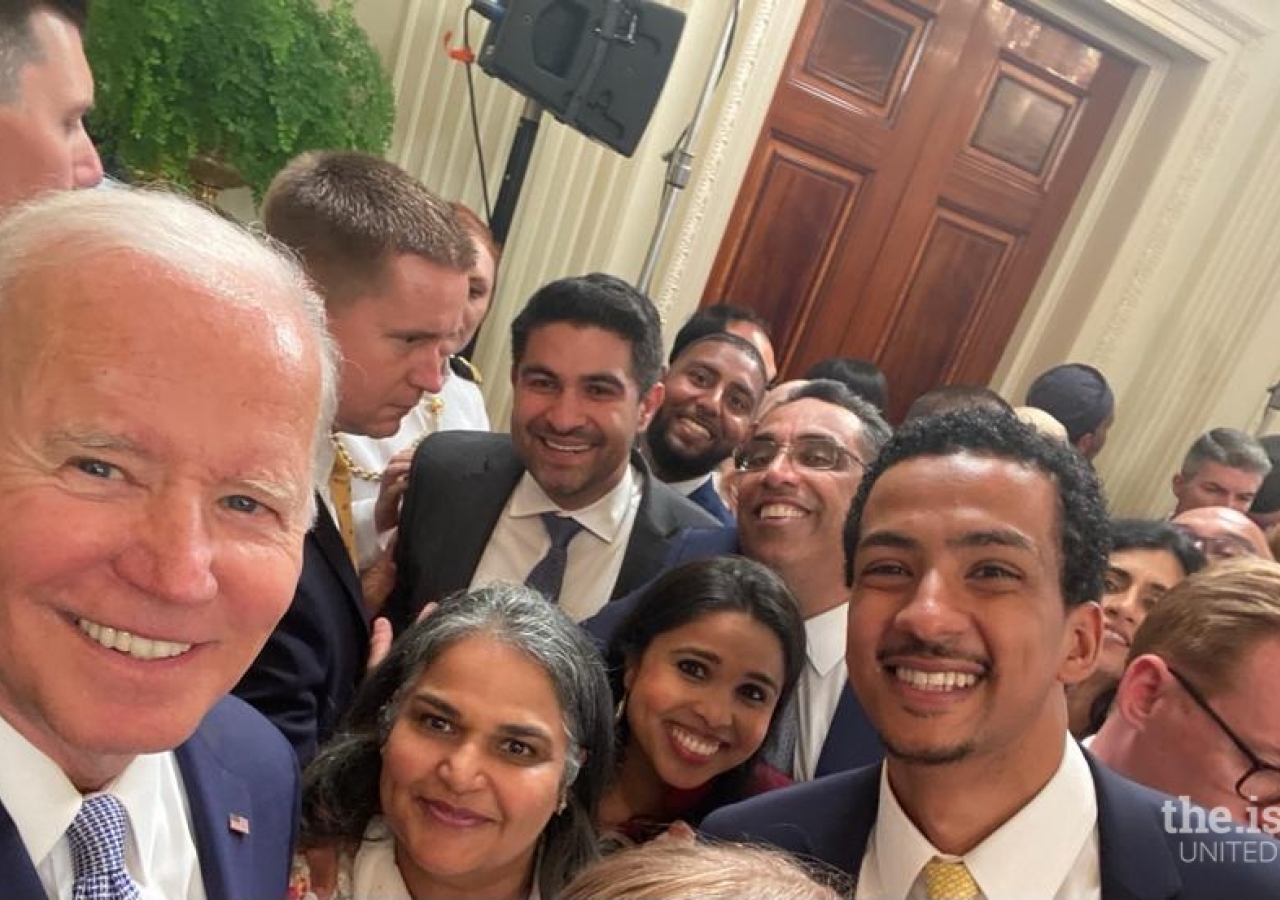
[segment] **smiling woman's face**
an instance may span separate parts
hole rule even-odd
[[[458,641],[431,664],[406,696],[382,751],[381,807],[396,841],[396,863],[413,895],[482,889],[496,896],[519,891],[531,878],[535,850],[542,831],[560,803],[562,778],[569,749],[562,710],[547,672],[520,651],[483,633]]]
[[[637,661],[629,666],[626,677],[628,723],[631,730],[629,753],[641,750],[664,785],[681,789],[694,789],[752,757],[765,739],[784,677],[784,657],[781,642],[769,629],[744,612],[712,612],[655,637]]]

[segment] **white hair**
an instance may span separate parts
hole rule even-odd
[[[192,201],[170,192],[122,188],[52,192],[25,206],[14,209],[0,221],[0,308],[6,303],[15,283],[43,271],[71,269],[105,253],[124,251],[135,254],[195,284],[217,298],[240,307],[266,309],[264,298],[290,297],[296,304],[293,310],[306,325],[321,365],[320,408],[312,439],[313,478],[319,483],[328,477],[328,440],[337,401],[337,349],[327,331],[324,304],[290,253],[264,236],[254,234]]]

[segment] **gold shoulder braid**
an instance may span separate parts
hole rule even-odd
[[[455,355],[451,357],[451,363],[464,370],[468,378],[478,386],[483,384],[483,379],[480,371],[478,367],[464,356],[460,355]]]

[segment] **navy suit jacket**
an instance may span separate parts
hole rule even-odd
[[[734,517],[725,504],[716,489],[714,479],[709,477],[698,488],[688,495],[688,499],[709,513],[725,526],[730,527],[735,525]]]
[[[318,496],[316,522],[304,541],[303,567],[292,603],[251,666],[233,692],[268,717],[287,738],[304,766],[333,732],[363,676],[367,660],[369,629],[359,578],[337,528],[323,502]]]
[[[846,683],[831,722],[815,772],[816,777],[878,763],[884,757],[884,749],[877,733],[851,687]],[[673,542],[665,564],[654,576],[688,561],[732,554],[742,555],[735,528],[689,529]],[[648,583],[622,599],[606,605],[595,615],[583,621],[582,625],[594,639],[602,651],[606,649],[613,633],[647,588]]]
[[[209,900],[260,900],[285,897],[297,824],[299,796],[297,763],[284,740],[262,717],[235,698],[225,698],[207,714],[195,733],[175,751],[188,803],[205,892]],[[10,814],[0,805],[0,894],[13,900],[46,900],[44,890]],[[231,830],[231,817],[243,817],[248,823],[247,833]]]
[[[426,602],[439,599],[469,585],[503,509],[525,470],[508,435],[487,432],[449,431],[430,435],[416,450],[401,511],[396,551],[397,582],[382,611],[398,633],[412,623]],[[639,453],[632,453],[632,461],[641,474],[642,494],[621,569],[608,599],[620,598],[649,580],[661,568],[671,541],[687,527],[715,527],[713,518],[671,488],[651,476]]]
[[[1171,798],[1133,783],[1106,768],[1086,752],[1097,795],[1102,900],[1274,900],[1280,896],[1280,855],[1271,852],[1277,842],[1263,833],[1241,828],[1224,835],[1177,834],[1180,817],[1175,814],[1173,834],[1165,831],[1162,805]],[[729,840],[763,842],[800,855],[817,859],[857,878],[878,807],[880,766],[876,765],[771,792],[713,812],[700,826],[704,834]],[[1252,842],[1256,861],[1231,861],[1230,849],[1222,846],[1233,840]],[[1035,866],[1035,844],[1029,841],[1022,865]],[[1218,848],[1222,855],[1214,862],[1205,845]]]

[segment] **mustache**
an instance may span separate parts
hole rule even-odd
[[[972,653],[960,651],[945,644],[926,640],[916,637],[907,637],[892,644],[878,649],[875,658],[882,667],[892,657],[909,656],[924,659],[932,659],[944,661],[957,661],[980,665],[986,672],[990,667],[990,663],[985,657]]]

